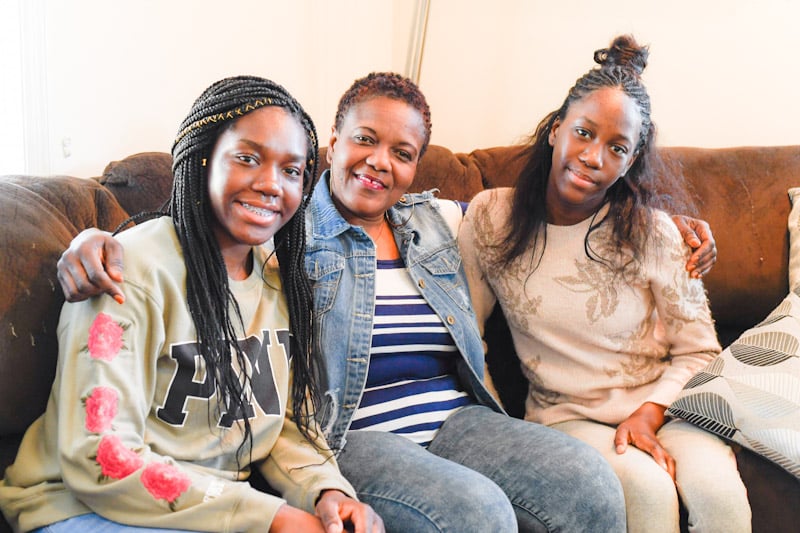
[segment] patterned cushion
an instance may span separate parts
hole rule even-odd
[[[745,332],[706,367],[692,378],[666,412],[670,415],[680,417],[724,438],[737,443],[772,461],[800,479],[800,356],[800,286],[786,297],[764,321]]]

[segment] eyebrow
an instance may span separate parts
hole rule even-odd
[[[590,125],[597,128],[597,124],[586,116],[577,117]],[[634,145],[634,144],[633,140],[629,138],[625,135],[624,134],[620,134],[616,137],[622,139],[628,143],[632,145]]]
[[[244,138],[239,140],[241,142],[249,146],[255,150],[260,151],[268,148],[268,147],[257,142],[249,139]],[[307,155],[304,153],[290,153],[289,156],[294,161],[305,162]]]
[[[376,130],[368,126],[359,126],[353,129],[356,132],[361,129],[366,130],[374,135],[378,135],[377,134]],[[405,141],[401,141],[399,144],[410,148],[416,151],[419,151],[419,147],[411,143]]]

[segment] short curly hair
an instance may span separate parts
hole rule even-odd
[[[430,109],[425,97],[417,85],[409,79],[397,73],[385,72],[372,72],[366,76],[355,80],[348,90],[342,95],[337,108],[335,119],[335,128],[339,130],[348,111],[356,104],[378,97],[387,97],[405,102],[421,113],[424,125],[424,137],[420,152],[420,158],[424,154],[430,141],[432,125]]]

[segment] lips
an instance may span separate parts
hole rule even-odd
[[[591,177],[587,175],[577,171],[572,168],[567,168],[568,172],[579,182],[591,185],[596,185],[596,183]]]
[[[265,207],[261,207],[243,202],[240,202],[240,204],[244,209],[261,217],[268,217],[275,216],[278,212],[277,206]]]
[[[385,184],[381,181],[368,175],[364,174],[355,174],[356,179],[361,183],[367,188],[374,190],[383,190],[387,188]]]

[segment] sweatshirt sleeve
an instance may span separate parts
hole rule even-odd
[[[270,454],[260,465],[260,471],[269,484],[285,497],[289,504],[314,514],[316,501],[324,490],[338,490],[357,500],[355,490],[340,472],[335,459],[319,429],[315,427],[317,437],[314,445],[303,436],[287,411],[286,418],[280,435]]]
[[[64,305],[59,326],[59,369],[53,392],[57,409],[55,420],[63,482],[73,495],[99,515],[125,524],[188,530],[222,532],[235,531],[266,532],[283,500],[258,491],[245,482],[236,480],[236,471],[221,475],[222,471],[163,455],[148,445],[146,420],[154,406],[154,394],[159,350],[164,338],[164,324],[169,306],[157,305],[140,289],[126,282],[127,302],[120,306],[104,295],[85,302]]]
[[[689,251],[677,229],[666,214],[656,211],[654,238],[651,242],[651,274],[650,284],[664,337],[669,346],[670,364],[661,376],[647,401],[663,405],[669,405],[692,376],[701,369],[721,351],[717,338],[704,286],[701,280],[690,277],[684,267]]]

